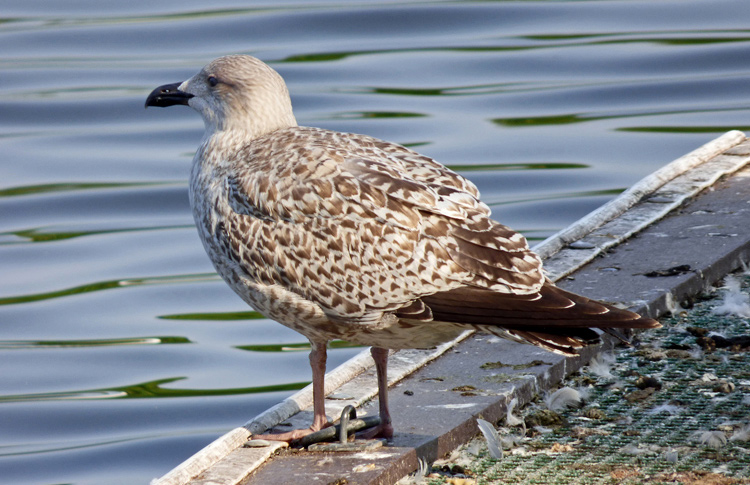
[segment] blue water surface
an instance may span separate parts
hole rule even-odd
[[[288,80],[299,124],[367,134],[415,147],[475,181],[497,219],[538,241],[588,213],[655,169],[727,131],[750,127],[750,2],[741,0],[481,1],[246,1],[31,1],[0,3],[0,482],[12,484],[136,484],[161,475],[224,432],[240,424],[306,384],[310,377],[303,337],[250,311],[215,275],[194,230],[187,197],[188,166],[204,128],[197,114],[188,109],[143,110],[145,97],[156,85],[184,80],[217,55],[246,52],[267,61]],[[344,346],[330,351],[329,367],[338,365],[360,350]]]

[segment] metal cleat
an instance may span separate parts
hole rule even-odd
[[[345,452],[368,451],[381,447],[385,440],[371,439],[372,440],[355,439],[349,442],[349,435],[362,430],[380,425],[380,418],[376,416],[370,416],[358,419],[354,406],[348,405],[342,410],[340,421],[338,425],[328,427],[308,435],[293,443],[295,447],[306,447],[310,451]],[[338,438],[338,442],[328,443],[322,442]]]

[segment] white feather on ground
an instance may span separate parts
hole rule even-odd
[[[648,414],[659,414],[665,412],[671,415],[679,414],[685,410],[685,408],[680,406],[675,405],[666,403],[660,405],[655,407],[648,411]]]
[[[551,428],[550,428],[540,425],[536,426],[533,429],[541,434],[545,434],[552,433],[554,430]]]
[[[726,436],[723,432],[719,431],[703,431],[699,430],[692,434],[692,439],[704,445],[715,449],[719,449],[727,444],[727,440]]]
[[[544,400],[546,407],[552,411],[558,411],[566,408],[567,407],[575,407],[581,404],[581,395],[579,391],[570,387],[564,387],[559,389],[550,395],[546,396]]]
[[[729,439],[729,441],[750,441],[750,423],[734,431],[733,435]]]
[[[482,419],[477,419],[477,424],[487,443],[489,452],[492,458],[500,460],[503,456],[501,440],[497,431],[492,424]]]
[[[736,278],[732,276],[727,276],[725,280],[725,287],[726,291],[723,295],[722,303],[714,308],[713,312],[719,315],[736,315],[745,318],[750,318],[750,295],[742,292],[740,281]]]
[[[510,402],[507,407],[506,420],[506,426],[516,426],[523,425],[524,421],[515,415],[514,416],[513,412],[518,403],[518,399],[514,397]]]
[[[589,372],[600,377],[609,379],[614,378],[613,374],[611,372],[611,367],[615,360],[614,356],[611,354],[605,353],[601,353],[592,358],[589,364]]]

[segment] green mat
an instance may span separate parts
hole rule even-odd
[[[434,465],[426,477],[417,474],[399,483],[456,484],[601,484],[670,483],[711,484],[750,483],[750,330],[749,277],[739,274],[726,280],[734,289],[720,288],[700,296],[690,309],[677,308],[672,316],[661,320],[664,328],[639,334],[640,344],[633,348],[617,348],[607,364],[586,367],[561,384],[577,390],[585,397],[582,405],[551,413],[546,407],[542,396],[514,414],[525,420],[528,429],[524,437],[521,425],[509,429],[504,420],[496,424],[499,432],[508,441],[515,435],[517,445],[505,450],[501,460],[490,458],[485,440],[481,436]],[[731,314],[719,314],[729,309]]]

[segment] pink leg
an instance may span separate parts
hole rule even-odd
[[[366,431],[363,436],[367,438],[378,437],[388,438],[389,439],[393,437],[393,429],[390,416],[388,402],[388,387],[387,366],[389,351],[390,350],[376,347],[371,347],[371,354],[375,363],[377,374],[379,402],[379,412],[381,424],[373,430]]]
[[[325,375],[327,355],[326,346],[327,342],[311,342],[312,347],[309,357],[310,364],[312,371],[313,397],[313,403],[314,419],[311,427],[307,429],[300,429],[278,434],[266,434],[253,436],[254,439],[263,439],[277,441],[291,441],[299,439],[311,433],[331,425],[325,413]]]
[[[323,428],[331,425],[325,413],[325,377],[327,354],[326,343],[321,343],[311,342],[312,348],[309,357],[310,364],[312,371],[313,395],[313,405],[314,417],[311,431],[317,431]]]

